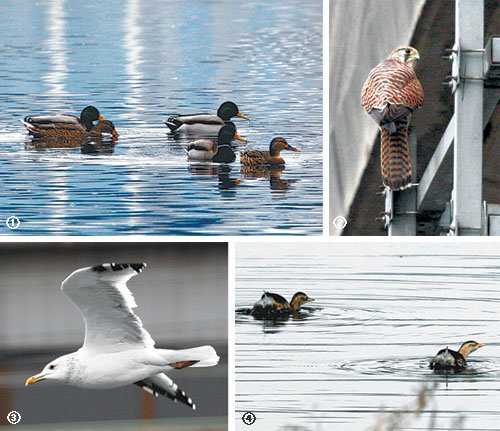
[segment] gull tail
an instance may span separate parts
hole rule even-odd
[[[196,406],[191,398],[187,396],[185,392],[178,387],[173,381],[164,374],[159,374],[154,376],[153,376],[134,383],[143,388],[147,392],[155,396],[162,395],[176,402],[180,402],[185,404],[194,410],[196,409]]]
[[[155,351],[159,353],[168,363],[170,367],[178,369],[188,367],[207,367],[214,366],[219,362],[219,357],[213,347],[209,346],[203,346],[194,348],[179,350],[172,350],[156,349]]]

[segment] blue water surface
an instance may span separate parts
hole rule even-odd
[[[59,234],[84,235],[153,234],[187,235],[214,234],[238,235],[255,234],[322,234],[322,9],[320,1],[197,1],[109,0],[105,1],[22,0],[0,3],[0,234]],[[301,153],[283,152],[287,167],[280,173],[263,172],[250,174],[241,171],[239,160],[227,165],[188,162],[185,152],[186,140],[173,140],[163,122],[171,113],[215,112],[224,100],[232,100],[251,121],[235,119],[239,133],[250,141],[238,149],[266,149],[274,136],[284,136]],[[19,119],[31,113],[79,113],[86,105],[95,105],[105,117],[113,121],[120,136],[116,145],[97,148],[35,148]],[[3,221],[13,214],[22,222],[16,231],[9,230]]]

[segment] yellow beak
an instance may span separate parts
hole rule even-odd
[[[25,386],[28,386],[38,382],[44,380],[44,376],[42,375],[36,375],[27,379],[25,383]]]
[[[247,140],[239,135],[237,132],[235,132],[234,137],[234,139],[245,142],[247,142]]]
[[[309,298],[308,297],[307,302],[315,301],[315,299],[311,298]]]
[[[478,343],[477,346],[478,348],[481,347],[485,346],[485,344]]]
[[[237,115],[238,117],[243,118],[249,120],[249,118],[241,113],[242,112],[238,112]]]
[[[99,121],[104,121],[107,119],[100,114],[99,115],[99,119],[98,117]]]

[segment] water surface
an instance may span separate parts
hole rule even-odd
[[[76,2],[57,0],[28,1],[23,0],[0,5],[0,193],[1,220],[15,214],[22,225],[13,233],[2,223],[2,234],[215,234],[321,234],[322,216],[322,2],[252,0],[241,4],[230,1],[185,1],[121,0]],[[171,113],[215,112],[224,100],[233,100],[251,121],[235,120],[240,134],[250,141],[237,149],[267,149],[273,136],[283,136],[302,153],[285,153],[286,169],[277,175],[266,173],[250,175],[240,171],[239,161],[224,165],[188,162],[184,149],[187,142],[170,138],[163,122]],[[103,115],[114,122],[120,136],[117,145],[91,151],[79,148],[35,148],[19,120],[30,113],[78,113],[89,104],[97,106]]]
[[[399,245],[374,243],[299,244],[241,244],[237,246],[236,307],[250,307],[265,290],[282,294],[289,300],[296,291],[303,291],[317,300],[308,304],[299,316],[284,322],[261,321],[244,314],[236,314],[236,429],[247,429],[241,420],[243,413],[249,411],[256,415],[259,429],[342,430],[363,430],[376,425],[382,407],[388,414],[417,402],[416,394],[424,386],[436,386],[434,395],[418,418],[409,418],[405,429],[427,430],[432,417],[438,429],[459,429],[451,423],[463,417],[463,430],[497,430],[500,422],[500,357],[498,337],[500,318],[500,259],[497,244],[436,244],[408,243]],[[461,343],[470,339],[487,344],[468,358],[469,369],[466,373],[452,376],[436,375],[427,366],[438,350],[447,346],[457,351]]]

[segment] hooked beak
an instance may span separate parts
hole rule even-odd
[[[239,135],[237,132],[235,132],[234,137],[234,139],[245,142],[247,142],[247,140]]]
[[[238,111],[237,115],[238,117],[246,119],[250,121],[249,118],[240,112]]]
[[[27,379],[25,383],[25,386],[28,386],[43,380],[45,379],[45,376],[43,375],[36,375]]]
[[[289,145],[288,146],[286,149],[294,152],[300,152],[300,150]]]
[[[98,117],[99,121],[104,121],[107,119],[100,114],[99,115],[99,119]]]

